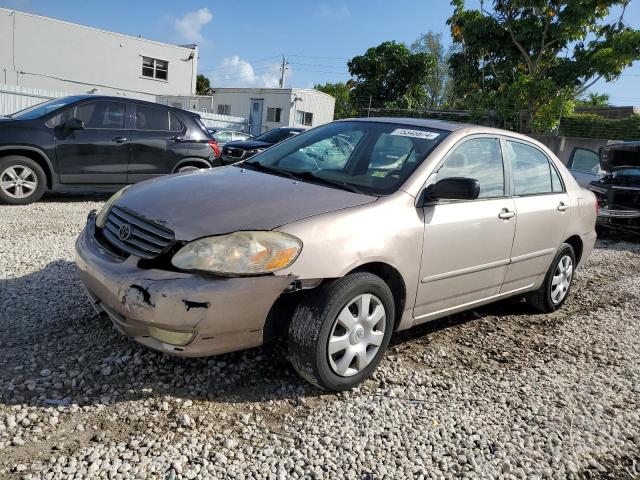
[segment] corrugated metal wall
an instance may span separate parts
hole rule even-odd
[[[8,115],[51,99],[64,97],[69,95],[69,93],[52,91],[12,85],[0,84],[0,115]],[[222,115],[193,111],[201,116],[202,121],[206,126],[214,128],[229,128],[244,131],[248,131],[248,123],[247,118]]]
[[[70,95],[64,92],[59,92],[4,84],[0,84],[0,115],[7,115],[54,98],[58,98]]]

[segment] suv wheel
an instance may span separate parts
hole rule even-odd
[[[12,155],[0,159],[0,201],[12,205],[23,205],[33,203],[42,197],[46,188],[46,177],[45,173],[39,165],[31,159],[26,157]]]
[[[325,390],[339,391],[351,388],[369,377],[380,362],[388,344],[393,328],[395,315],[393,295],[387,284],[379,276],[366,272],[357,272],[322,286],[312,292],[296,308],[289,329],[289,357],[296,371],[309,382]]]
[[[573,281],[576,262],[573,248],[570,244],[563,243],[560,247],[545,277],[543,284],[537,291],[530,293],[527,297],[528,302],[535,308],[543,312],[549,313],[558,309],[563,305],[567,298]]]

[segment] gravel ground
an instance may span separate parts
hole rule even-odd
[[[551,315],[533,314],[522,302],[508,301],[396,334],[389,351],[373,378],[349,393],[325,394],[299,379],[286,360],[284,343],[208,359],[177,359],[152,352],[124,338],[92,312],[75,273],[72,247],[90,209],[99,208],[104,198],[50,197],[29,207],[0,206],[0,478],[294,478],[600,478],[621,479],[640,478],[640,244],[600,242],[587,265],[579,270],[577,282],[565,308]]]

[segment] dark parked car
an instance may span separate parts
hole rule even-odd
[[[251,134],[235,130],[223,128],[208,128],[209,133],[210,133],[221,149],[228,143],[235,141],[243,141],[250,140],[254,138]]]
[[[305,129],[301,128],[282,127],[270,130],[252,139],[243,141],[235,141],[227,143],[222,149],[221,159],[223,164],[231,164],[249,158],[254,155],[261,152],[267,148],[286,139],[305,131]]]
[[[600,167],[605,174],[602,178],[591,182],[588,188],[596,194],[600,204],[600,208],[597,219],[597,224],[601,227],[626,231],[632,233],[640,233],[640,142],[625,142],[609,145],[600,149]]]
[[[0,119],[0,201],[16,205],[31,203],[38,200],[46,190],[59,191],[114,191],[125,185],[161,175],[219,165],[219,147],[197,115],[183,110],[153,103],[118,97],[88,95],[67,97],[46,102]]]

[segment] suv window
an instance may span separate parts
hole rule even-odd
[[[546,155],[536,148],[519,142],[507,141],[507,145],[512,163],[512,169],[515,195],[527,195],[551,193],[563,191],[560,179],[557,172]]]
[[[478,198],[487,198],[502,197],[505,193],[503,160],[499,138],[474,138],[466,141],[453,150],[443,165],[437,170],[434,182],[447,178],[456,177],[474,178],[480,182],[480,193]]]
[[[182,131],[184,127],[182,123],[174,113],[170,113],[169,115],[170,123],[170,131],[174,132],[178,132]]]
[[[57,127],[71,118],[77,118],[83,121],[86,129],[120,129],[124,128],[125,116],[125,104],[120,102],[98,101],[86,103],[72,107],[59,114],[48,121],[47,125],[53,127]]]
[[[136,111],[135,128],[139,130],[169,131],[169,112],[159,108],[150,107],[141,105],[136,105]]]
[[[599,154],[591,150],[580,148],[576,148],[573,152],[569,164],[569,168],[575,171],[594,174],[598,172],[600,163]]]

